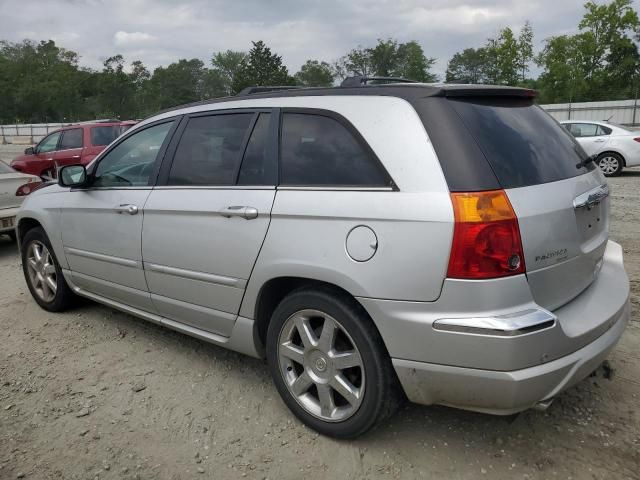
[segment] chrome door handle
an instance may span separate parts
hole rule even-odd
[[[75,155],[70,158],[76,159],[80,158],[80,155]]]
[[[47,158],[46,161],[53,161],[53,158]]]
[[[605,142],[605,139],[595,139],[594,142],[598,143],[602,143]]]
[[[126,213],[130,215],[134,215],[138,213],[138,208],[136,205],[130,204],[122,204],[117,206],[113,209],[119,214]]]
[[[609,189],[607,184],[603,184],[576,197],[573,202],[574,209],[578,210],[579,209],[585,208],[588,210],[602,202],[605,198],[609,196]]]
[[[227,218],[236,217],[240,217],[244,218],[248,220],[258,218],[258,211],[256,208],[247,206],[229,206],[220,210],[219,213],[223,216]]]

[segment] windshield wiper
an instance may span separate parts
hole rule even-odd
[[[578,169],[582,168],[586,166],[590,163],[595,161],[599,155],[595,154],[590,156],[576,164],[576,168]]]

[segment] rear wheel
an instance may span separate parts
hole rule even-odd
[[[606,177],[619,175],[622,171],[624,162],[623,158],[619,154],[611,152],[606,152],[599,155],[596,161],[597,165]]]
[[[339,438],[351,438],[361,435],[380,422],[394,411],[402,397],[390,360],[379,334],[361,306],[347,296],[327,289],[297,291],[284,299],[274,312],[267,333],[267,357],[272,377],[283,400],[296,416],[307,425],[323,434]]]
[[[66,282],[47,236],[42,228],[38,227],[29,230],[25,235],[21,247],[23,272],[29,289],[35,301],[45,310],[56,312],[67,310],[73,303],[76,297]]]

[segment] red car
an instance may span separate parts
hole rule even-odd
[[[136,123],[135,121],[106,120],[82,123],[66,126],[47,135],[36,146],[27,148],[23,154],[14,159],[11,163],[11,167],[20,172],[36,175],[42,177],[55,177],[58,167],[71,164],[87,164],[92,160],[110,143],[125,131]]]

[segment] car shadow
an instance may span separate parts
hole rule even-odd
[[[18,256],[18,247],[16,242],[8,236],[0,234],[0,260],[3,260],[13,256],[16,257],[16,260],[19,261]]]
[[[627,169],[623,170],[620,176],[623,177],[640,177],[640,169]]]

